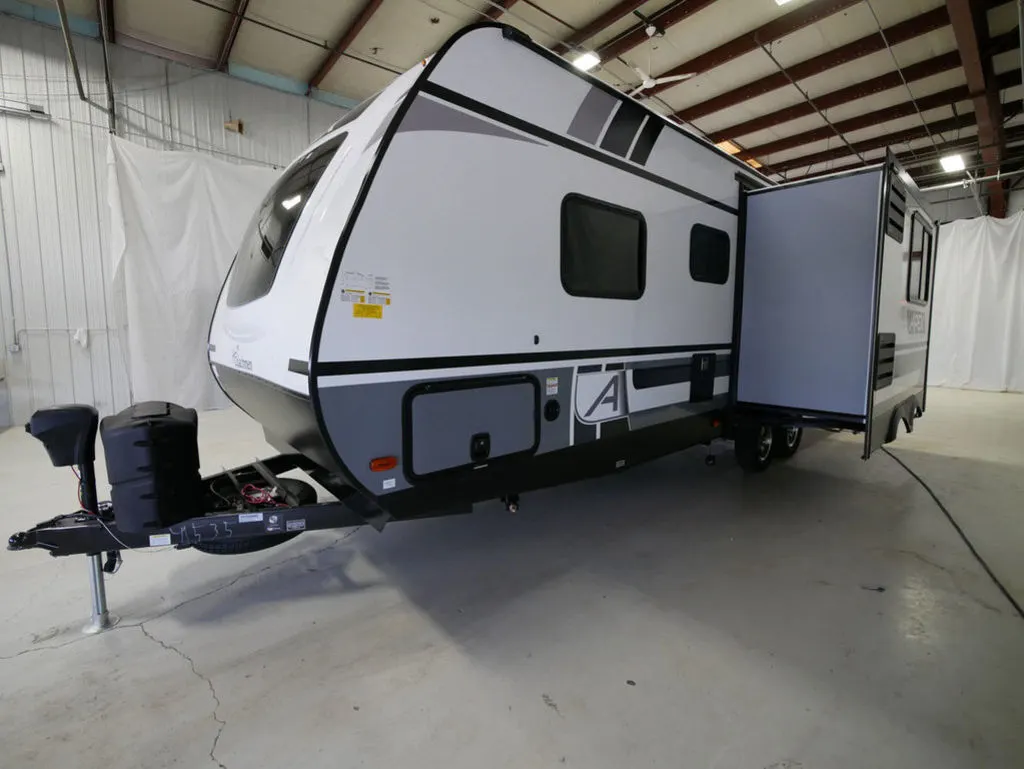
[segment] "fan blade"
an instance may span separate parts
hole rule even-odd
[[[681,74],[683,75],[668,76],[655,79],[655,83],[659,85],[687,80],[695,76],[696,73]]]
[[[642,84],[637,87],[628,93],[628,97],[634,97],[639,94],[644,90],[645,86]]]
[[[632,68],[638,75],[642,81],[647,80],[648,76],[641,68],[637,66],[633,66]]]

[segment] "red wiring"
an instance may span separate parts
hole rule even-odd
[[[270,489],[262,489],[252,484],[248,484],[242,487],[241,492],[242,497],[247,503],[255,505],[275,505],[281,507],[288,507],[273,497],[273,491]]]
[[[96,515],[95,511],[86,509],[82,494],[82,489],[83,485],[81,476],[76,467],[72,465],[71,469],[78,481],[77,488],[77,497],[80,508],[85,512]]]

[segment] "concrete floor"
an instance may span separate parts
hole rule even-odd
[[[394,525],[385,531],[308,533],[280,548],[249,556],[218,557],[192,552],[127,553],[122,571],[107,582],[110,604],[122,618],[117,630],[92,638],[78,634],[89,605],[85,558],[53,560],[39,551],[0,556],[0,767],[128,767],[466,767],[706,767],[710,769],[1024,767],[1024,624],[977,564],[925,491],[884,453],[863,464],[855,437],[819,434],[792,460],[761,477],[743,477],[728,454],[711,470],[694,451],[600,480],[524,496],[521,514],[509,516],[495,503],[472,516]],[[1024,601],[1024,396],[932,390],[928,416],[893,448],[935,488],[1004,581]],[[17,429],[0,435],[0,466],[6,534],[74,505],[71,473],[48,467],[43,450]],[[206,471],[267,453],[258,429],[242,414],[209,414],[200,425]]]

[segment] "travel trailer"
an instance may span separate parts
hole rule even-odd
[[[92,464],[98,415],[85,406],[38,411],[27,428],[45,443],[54,464],[80,467],[82,508],[11,537],[11,548],[43,547],[55,555],[115,553],[125,548],[171,545],[227,554],[271,546],[308,530],[469,511],[476,502],[500,498],[514,511],[523,492],[610,472],[720,438],[732,439],[740,466],[753,472],[795,452],[805,426],[863,432],[865,458],[924,413],[936,228],[909,177],[891,157],[872,167],[783,186],[541,47],[510,26],[484,24],[461,30],[435,55],[347,114],[286,169],[255,214],[225,282],[211,323],[208,352],[212,373],[233,402],[261,424],[282,455],[203,479],[198,472],[196,412],[167,403],[141,403],[101,423],[113,503],[98,503]],[[280,474],[301,469],[337,498],[319,503],[311,486]]]

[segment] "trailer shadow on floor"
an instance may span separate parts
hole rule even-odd
[[[342,602],[360,592],[395,591],[450,643],[484,667],[518,677],[526,658],[545,666],[545,650],[578,643],[587,675],[593,675],[595,653],[611,677],[655,684],[664,674],[666,638],[679,645],[668,653],[680,664],[719,664],[702,656],[700,649],[735,648],[755,671],[783,667],[810,686],[861,701],[866,711],[938,723],[949,708],[906,670],[960,659],[955,677],[966,707],[986,709],[993,683],[980,690],[969,682],[994,660],[1019,681],[1024,672],[1017,621],[922,489],[892,460],[881,455],[864,464],[850,437],[812,439],[796,457],[759,476],[743,476],[727,453],[714,468],[704,467],[702,451],[690,451],[614,476],[523,496],[523,511],[513,517],[494,503],[469,516],[392,525],[381,536],[365,528],[344,541],[289,545],[296,552],[266,573],[174,611],[183,625],[220,622],[245,613],[330,596]],[[984,641],[972,638],[969,628],[978,621],[999,625]],[[618,640],[594,650],[601,635]]]

